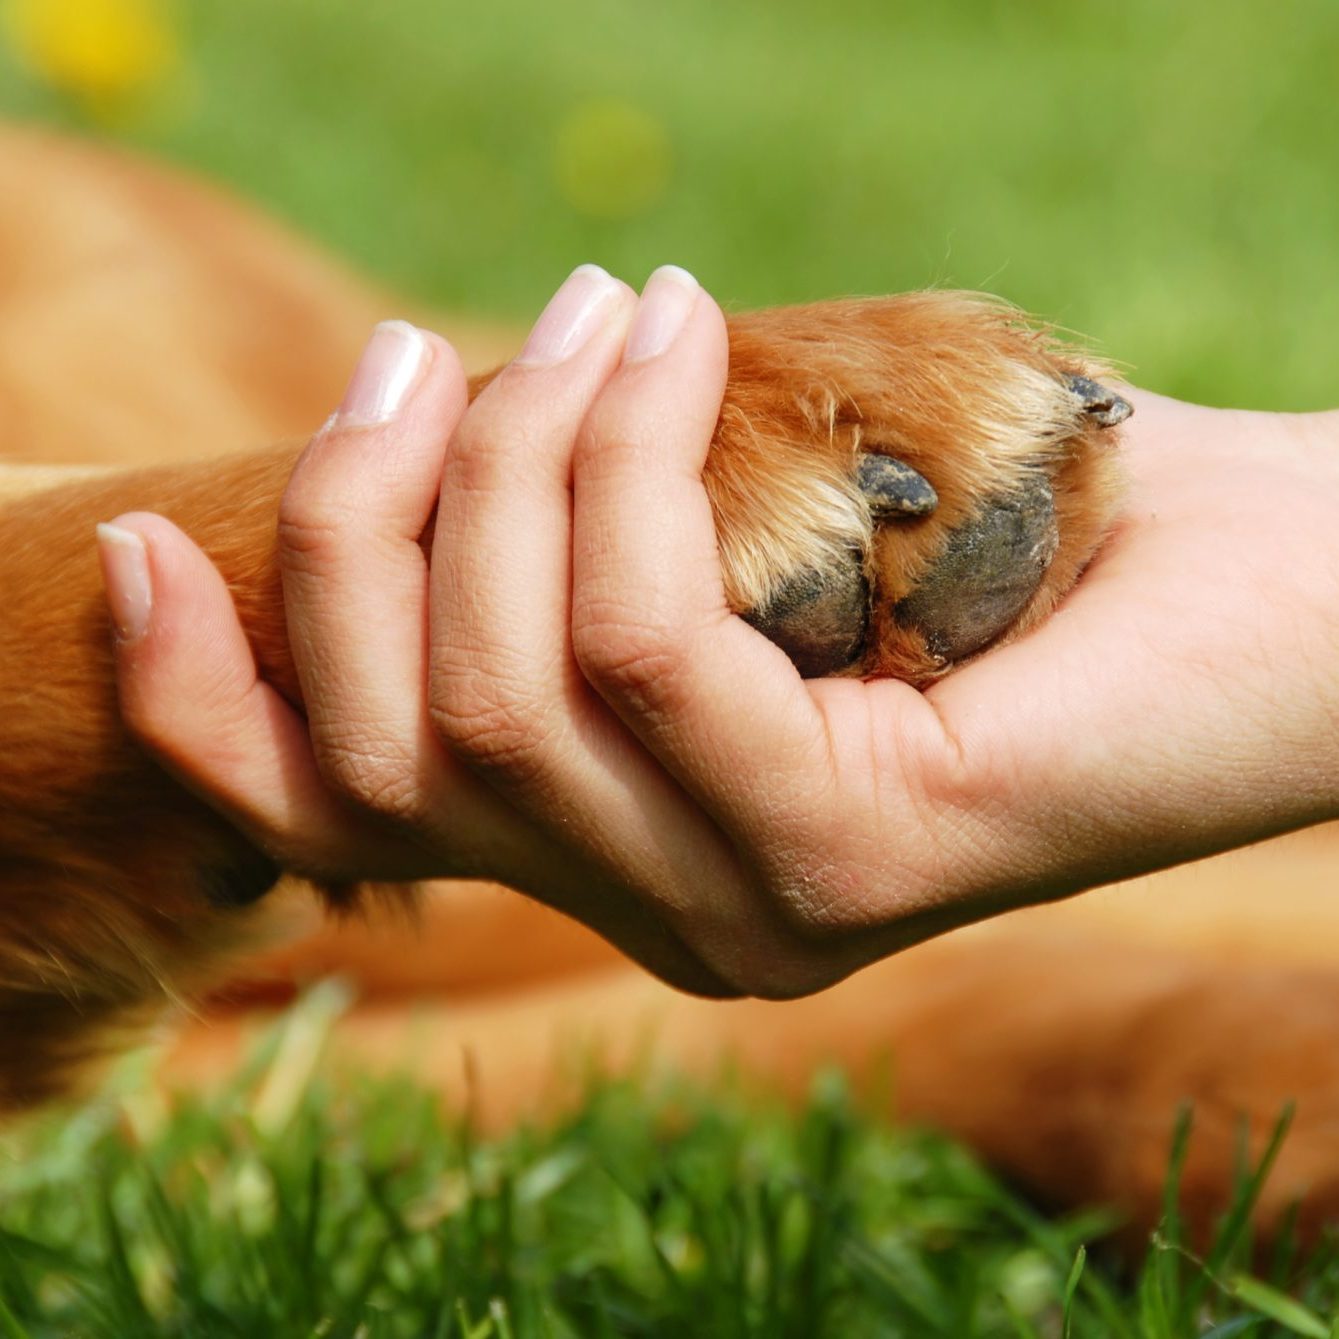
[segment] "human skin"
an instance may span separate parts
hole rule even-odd
[[[130,514],[104,540],[123,715],[144,745],[283,864],[326,880],[486,877],[514,885],[588,922],[668,981],[705,993],[785,997],[816,990],[903,946],[971,921],[1339,816],[1339,422],[1333,414],[1291,416],[1205,409],[1138,392],[1123,450],[1131,482],[1123,522],[1059,610],[1047,623],[920,692],[897,681],[802,680],[780,651],[726,608],[701,469],[725,384],[727,339],[717,305],[679,271],[655,276],[642,297],[590,274],[541,323],[535,343],[466,410],[465,381],[450,347],[432,335],[382,335],[380,390],[370,368],[297,465],[280,516],[285,602],[307,717],[261,681],[223,583],[191,541],[160,517]],[[431,555],[417,542],[437,507]],[[400,398],[388,413],[387,376]]]

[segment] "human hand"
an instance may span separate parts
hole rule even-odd
[[[684,322],[663,352],[618,360],[633,301],[623,288],[606,290],[588,343],[558,363],[513,366],[466,413],[459,374],[447,349],[429,336],[398,414],[378,426],[344,419],[320,435],[295,475],[285,510],[285,592],[311,732],[256,676],[221,583],[179,532],[143,516],[120,521],[147,540],[155,594],[149,634],[119,650],[125,716],[179,774],[286,864],[329,878],[482,874],[517,885],[592,923],[662,975],[692,989],[786,995],[817,988],[902,945],[972,919],[1332,815],[1336,790],[1335,690],[1326,672],[1335,648],[1336,559],[1326,548],[1339,471],[1323,450],[1326,420],[1226,415],[1144,397],[1126,448],[1134,480],[1128,521],[1051,622],[921,693],[895,682],[802,681],[782,654],[726,609],[700,470],[725,382],[725,338],[719,311],[706,295],[673,277],[658,280],[660,332],[676,312]],[[215,628],[208,658],[217,670],[202,693],[181,630]],[[430,572],[417,546],[443,482]],[[631,352],[647,351],[647,310]]]
[[[668,980],[707,991],[726,990],[635,901],[599,893],[602,877],[516,814],[435,741],[429,716],[424,638],[428,617],[428,548],[448,440],[463,426],[468,390],[455,352],[437,336],[395,321],[377,329],[339,409],[314,437],[295,470],[281,508],[278,553],[285,593],[284,609],[303,711],[262,676],[227,584],[196,544],[161,515],[131,511],[99,529],[100,552],[116,634],[113,642],[122,718],[142,747],[190,790],[203,797],[276,864],[313,878],[338,903],[354,882],[485,876],[543,890],[547,901],[582,918]],[[490,399],[507,387],[508,438],[514,451],[525,434],[563,433],[568,446],[588,402],[618,364],[636,295],[598,271],[575,275]],[[236,562],[233,580],[249,580]]]

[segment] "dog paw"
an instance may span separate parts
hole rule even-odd
[[[1097,380],[1102,370],[999,303],[967,294],[925,293],[769,311],[732,318],[730,381],[704,479],[715,510],[727,597],[732,608],[784,649],[806,677],[838,673],[894,676],[921,685],[1045,618],[1075,581],[1109,530],[1121,492],[1112,432],[1131,412],[1129,404]]]

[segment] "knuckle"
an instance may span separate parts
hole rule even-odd
[[[357,740],[325,741],[324,747],[317,750],[317,763],[326,785],[343,800],[363,813],[398,826],[414,827],[422,816],[422,802],[413,767],[402,751],[388,741]]]
[[[798,931],[769,908],[756,908],[747,934],[729,917],[719,919],[709,928],[698,924],[689,939],[700,959],[735,993],[759,999],[780,1001],[800,998],[825,989],[853,971],[854,961],[848,937],[811,934],[803,925]]]
[[[601,393],[585,417],[574,442],[574,454],[582,469],[597,472],[623,469],[628,459],[635,459],[642,449],[643,438],[654,425],[647,422],[648,407],[639,403],[631,413],[626,387],[615,381]]]
[[[574,658],[585,676],[602,689],[646,705],[664,703],[676,679],[683,652],[664,631],[639,620],[629,612],[617,607],[588,607],[573,619],[572,637]]]
[[[776,881],[765,891],[770,915],[786,951],[783,958],[788,970],[799,968],[794,980],[783,979],[782,985],[798,984],[803,994],[827,988],[874,959],[905,948],[948,927],[952,908],[945,905],[945,878],[928,873],[934,862],[858,852],[814,861],[807,870]]]
[[[516,423],[516,416],[501,414],[486,394],[474,403],[466,418],[451,437],[444,464],[444,488],[465,494],[503,492],[516,484],[517,460],[526,458],[528,437],[524,425]]]
[[[435,733],[455,758],[475,770],[504,774],[513,781],[523,783],[534,779],[543,769],[546,737],[529,694],[508,687],[504,682],[472,676],[467,681],[452,684],[449,691],[436,693],[429,705],[429,715]]]
[[[822,957],[838,958],[851,950],[852,946],[871,936],[884,926],[886,918],[875,918],[866,900],[844,898],[828,894],[781,897],[775,904],[775,912],[790,942],[797,950]]]
[[[771,1001],[788,1001],[821,992],[846,975],[848,971],[822,955],[792,952],[788,954],[773,953],[751,956],[745,961],[732,964],[726,978],[737,991],[752,998]]]
[[[869,928],[870,914],[866,898],[857,881],[840,865],[829,864],[821,873],[804,875],[790,879],[773,892],[772,901],[774,911],[790,936],[798,943],[816,948],[828,945],[853,933]]]
[[[321,559],[330,554],[354,526],[356,519],[354,508],[319,489],[300,484],[295,480],[281,498],[277,528],[279,549],[283,559],[304,562]]]

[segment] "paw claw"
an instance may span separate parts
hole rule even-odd
[[[1084,411],[1102,427],[1109,427],[1117,425],[1129,418],[1133,412],[1133,407],[1121,396],[1087,377],[1080,375],[1068,375],[1064,379],[1068,389],[1082,400]]]
[[[891,456],[862,452],[857,467],[857,485],[868,503],[871,514],[876,520],[895,515],[924,516],[933,513],[938,504],[938,496],[932,485],[918,471]]]

